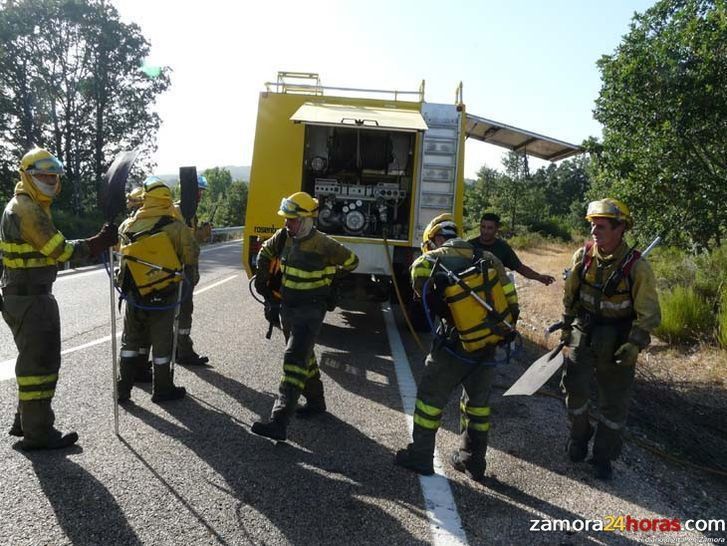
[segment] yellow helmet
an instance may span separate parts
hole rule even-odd
[[[627,206],[620,201],[612,198],[603,198],[605,199],[590,202],[587,209],[586,220],[590,221],[594,218],[609,218],[624,222],[627,230],[633,226],[633,219]]]
[[[62,162],[45,149],[36,147],[25,154],[21,160],[20,167],[20,171],[30,174],[41,174],[60,175],[64,174],[64,168]]]
[[[433,218],[426,227],[423,234],[422,249],[425,252],[434,248],[433,242],[435,235],[441,235],[449,238],[458,236],[458,228],[451,214],[445,213]]]
[[[171,191],[164,181],[160,178],[156,176],[149,176],[144,180],[143,185],[143,190],[144,194],[148,194],[153,192],[156,195],[160,197],[169,197],[171,200]]]
[[[134,208],[139,207],[142,203],[142,201],[144,190],[143,186],[137,186],[130,191],[126,196],[127,206],[129,208]]]
[[[312,197],[308,193],[300,191],[293,194],[286,198],[282,199],[277,215],[287,218],[295,218],[314,217],[318,209],[318,200]]]

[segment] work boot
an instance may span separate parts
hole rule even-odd
[[[20,414],[18,411],[16,411],[13,423],[11,427],[8,432],[9,436],[23,437],[23,431]]]
[[[152,402],[157,403],[176,400],[183,398],[186,394],[186,388],[173,385],[170,364],[166,364],[155,364],[153,367],[154,374],[153,381],[153,391]]]
[[[428,476],[434,474],[433,463],[433,456],[426,457],[425,454],[412,450],[411,445],[405,449],[398,450],[395,455],[394,464],[402,467],[422,475],[426,475]]]
[[[25,439],[18,442],[19,447],[24,451],[59,449],[67,448],[75,444],[79,438],[78,434],[74,432],[63,434],[55,429],[53,429],[51,436],[46,442],[31,442]]]
[[[201,356],[194,351],[194,343],[189,334],[180,334],[178,338],[178,345],[177,345],[175,362],[178,364],[188,366],[204,366],[209,362],[209,358],[205,356]]]
[[[325,413],[327,409],[326,405],[324,400],[313,402],[308,400],[305,404],[296,408],[296,415],[300,418],[308,418],[316,416]]]
[[[267,423],[260,421],[253,423],[251,430],[254,434],[272,439],[276,441],[285,441],[287,437],[286,430],[286,426],[278,420],[275,419]]]
[[[586,458],[588,454],[588,441],[584,442],[579,442],[569,438],[567,445],[567,451],[570,461],[575,462],[573,463],[583,462]]]
[[[152,364],[148,358],[148,354],[141,354],[136,358],[135,373],[134,380],[138,383],[151,383],[153,379]]]
[[[175,361],[178,364],[186,366],[204,366],[208,364],[209,358],[205,356],[201,356],[193,351],[187,354],[181,355],[177,352],[177,357]]]
[[[120,402],[125,402],[131,399],[131,391],[134,384],[137,371],[137,357],[122,357],[120,360],[120,376],[117,382],[117,400]]]
[[[603,481],[607,481],[611,480],[613,474],[612,465],[609,460],[600,460],[592,459],[588,462],[593,465],[594,469],[594,474],[595,478]]]
[[[594,429],[587,420],[587,416],[581,417],[573,420],[571,431],[571,436],[568,441],[566,448],[570,461],[576,463],[584,461],[588,454],[589,443],[594,433]]]
[[[456,470],[465,474],[471,479],[480,483],[483,480],[486,467],[486,462],[484,457],[468,456],[464,455],[458,450],[454,450],[450,456],[450,465]]]

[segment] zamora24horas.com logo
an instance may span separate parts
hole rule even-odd
[[[630,515],[607,515],[600,519],[531,519],[530,532],[586,531],[624,532],[677,532],[684,531],[711,532],[725,532],[727,528],[727,522],[723,519],[689,519],[683,521],[679,518],[637,518]],[[709,538],[709,543],[726,543],[725,538]]]

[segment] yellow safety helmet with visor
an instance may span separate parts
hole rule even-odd
[[[285,218],[300,218],[313,217],[316,215],[319,205],[318,200],[312,197],[308,193],[300,191],[293,194],[288,197],[282,199],[280,206],[277,214]]]
[[[452,215],[448,213],[443,213],[432,219],[426,227],[423,233],[421,248],[423,252],[427,252],[436,248],[433,242],[435,235],[441,235],[448,238],[455,237],[459,235],[457,224],[455,223]]]
[[[590,221],[594,218],[609,218],[625,223],[626,229],[630,229],[633,225],[633,219],[627,206],[622,202],[616,199],[610,198],[606,198],[599,200],[590,202],[587,209],[586,220]]]

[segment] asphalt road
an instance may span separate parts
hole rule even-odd
[[[160,406],[151,403],[149,388],[134,388],[131,405],[120,409],[120,438],[113,434],[108,278],[102,269],[61,275],[54,288],[62,313],[63,365],[54,405],[59,429],[79,431],[79,446],[67,451],[26,454],[12,447],[16,439],[1,434],[0,543],[8,544],[584,544],[674,543],[727,537],[724,531],[691,532],[625,531],[582,530],[587,519],[608,523],[610,517],[681,520],[725,518],[725,486],[699,474],[692,474],[628,444],[613,481],[605,484],[592,479],[588,464],[573,464],[565,460],[566,418],[561,402],[549,397],[501,397],[502,392],[523,370],[524,360],[500,367],[491,403],[493,411],[486,483],[473,483],[444,464],[436,476],[423,479],[392,465],[393,452],[407,444],[411,420],[404,408],[410,407],[424,355],[403,327],[398,312],[376,302],[349,302],[326,318],[317,349],[330,413],[314,419],[292,421],[288,442],[277,444],[250,434],[250,424],[269,413],[281,373],[283,338],[278,331],[267,341],[261,307],[251,299],[241,267],[239,242],[204,248],[196,295],[193,334],[198,351],[210,357],[211,367],[176,369],[176,381],[191,393],[185,400]],[[9,428],[17,399],[12,369],[15,352],[7,325],[0,326],[0,424]],[[448,408],[437,440],[442,461],[457,444],[458,410],[455,394]],[[553,520],[567,520],[576,531],[547,531]]]

